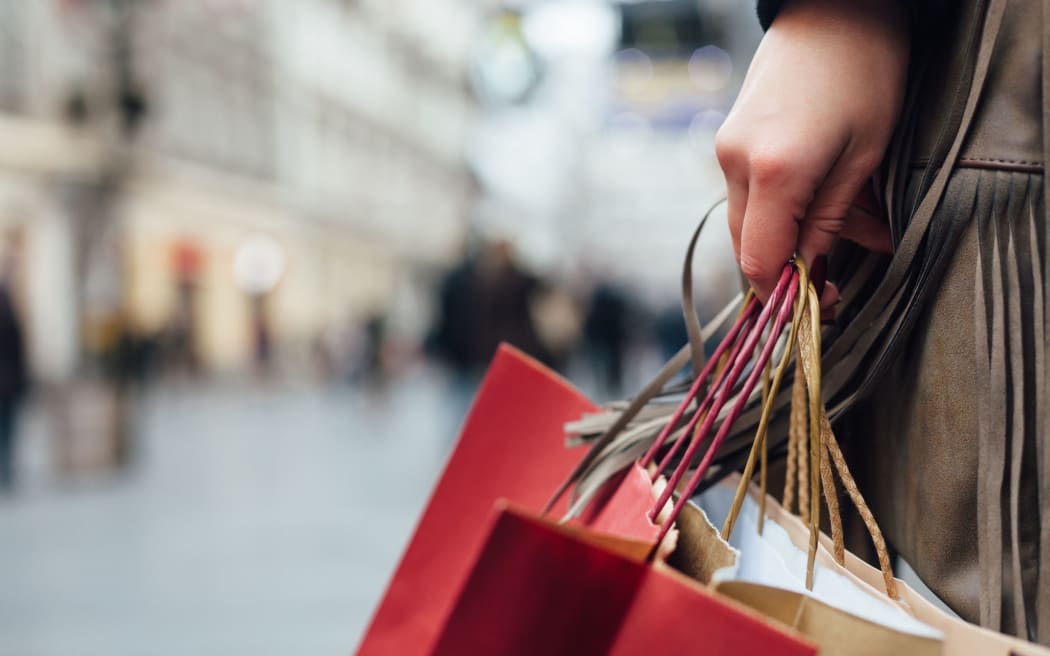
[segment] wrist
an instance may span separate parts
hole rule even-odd
[[[903,0],[783,0],[771,27],[781,28],[789,26],[820,27],[826,29],[831,26],[853,32],[858,31],[874,34],[907,45],[912,18]]]

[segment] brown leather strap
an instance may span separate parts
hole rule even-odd
[[[687,344],[672,358],[631,402],[599,439],[594,442],[584,457],[565,480],[559,486],[542,510],[542,515],[549,513],[566,492],[591,468],[605,448],[622,432],[648,402],[658,394],[664,387],[691,359],[691,347]]]
[[[1028,214],[1030,240],[1029,245],[1033,289],[1032,326],[1035,379],[1034,407],[1036,442],[1040,532],[1039,561],[1039,575],[1037,583],[1035,629],[1038,636],[1040,631],[1045,636],[1050,629],[1050,590],[1047,585],[1050,581],[1050,462],[1046,461],[1050,453],[1045,444],[1050,437],[1050,428],[1047,424],[1046,349],[1046,306],[1045,295],[1048,289],[1042,277],[1045,263],[1037,236],[1037,218],[1033,207]],[[1048,221],[1044,214],[1038,220]]]
[[[993,306],[997,297],[1001,300],[1001,291],[993,288],[986,290],[986,280],[998,279],[995,273],[999,268],[998,250],[995,246],[996,234],[993,223],[988,221],[990,235],[984,235],[985,226],[978,226],[978,241],[991,239],[993,244],[990,250],[996,254],[991,262],[986,264],[981,256],[977,258],[975,281],[975,345],[977,361],[978,427],[978,484],[977,531],[980,578],[981,583],[980,620],[982,625],[998,630],[1001,625],[1001,515],[997,503],[1001,496],[1004,452],[999,443],[1005,436],[1005,426],[1000,426],[996,419],[1002,406],[992,397],[997,381],[995,377],[996,365],[1005,366],[1004,362],[995,363],[991,354],[1003,351],[994,345],[1002,336],[993,319],[995,312],[988,312],[989,301]],[[993,199],[981,199],[990,206]],[[979,245],[979,253],[988,251]],[[1000,439],[993,438],[996,434],[1001,435]],[[984,274],[989,267],[992,273]],[[990,375],[980,375],[987,370]]]
[[[1050,355],[1050,329],[1047,325],[1048,304],[1046,294],[1050,292],[1050,238],[1044,238],[1041,253],[1038,240],[1033,239],[1031,247],[1036,289],[1041,291],[1034,295],[1034,321],[1038,323],[1035,340],[1037,449],[1040,513],[1039,573],[1037,599],[1037,633],[1044,638],[1050,632],[1050,445],[1046,444],[1050,437],[1050,416],[1046,372],[1047,359]],[[1050,167],[1050,0],[1042,0],[1042,119],[1043,159],[1045,166]],[[1044,172],[1043,183],[1044,214],[1039,219],[1043,221],[1044,231],[1050,224],[1050,189]],[[1031,216],[1032,235],[1035,234],[1036,216]]]
[[[705,213],[693,234],[688,246],[681,278],[682,300],[682,305],[691,355],[692,371],[694,378],[700,375],[705,363],[704,341],[701,326],[695,308],[693,289],[693,273],[692,268],[696,247],[701,233],[713,211],[723,201],[719,200]]]
[[[1006,299],[1009,342],[1008,353],[1009,363],[1007,369],[1012,400],[1011,424],[1009,499],[1012,582],[1015,635],[1028,636],[1028,622],[1025,604],[1020,550],[1021,546],[1019,519],[1021,474],[1025,437],[1025,370],[1021,303],[1020,266],[1014,229],[1011,225],[1007,241],[1006,276],[1008,293]],[[1022,203],[1025,198],[1024,190],[1015,190],[1016,184],[1011,184],[1009,205]],[[1008,211],[1006,216],[1015,216],[1020,213]]]
[[[974,67],[959,71],[949,71],[949,75],[954,73],[960,76],[953,90],[954,96],[948,104],[949,115],[939,122],[939,128],[932,155],[926,163],[919,185],[919,189],[926,189],[936,172],[943,168],[952,144],[960,131],[967,99],[973,87],[973,79],[976,69],[976,62]],[[963,43],[976,43],[981,32],[982,24],[979,18],[985,15],[986,9],[984,1],[973,2],[972,13],[965,22],[966,30],[962,38]],[[915,214],[920,198],[916,197],[915,204],[909,209],[909,215]],[[910,162],[902,161],[898,157],[893,161],[905,167]],[[958,158],[953,158],[951,166],[955,164]],[[917,93],[915,99],[919,98]]]

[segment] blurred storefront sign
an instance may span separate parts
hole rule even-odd
[[[200,277],[203,268],[205,256],[201,248],[196,242],[189,240],[179,240],[173,245],[171,259],[172,267],[178,280],[186,282],[194,282]]]

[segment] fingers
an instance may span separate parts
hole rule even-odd
[[[766,302],[774,288],[785,263],[797,254],[810,266],[817,257],[829,254],[840,235],[873,250],[890,253],[892,246],[888,226],[872,213],[854,205],[859,193],[869,186],[871,172],[879,161],[879,153],[865,149],[858,153],[854,143],[825,143],[822,149],[764,142],[759,149],[747,135],[723,126],[716,141],[716,152],[726,180],[728,201],[728,223],[738,264],[761,302]],[[838,291],[831,285],[822,297],[822,307],[828,308],[837,302]]]
[[[727,121],[716,138],[716,153],[726,179],[729,204],[729,226],[740,270],[751,285],[760,301],[765,302],[774,288],[784,265],[795,255],[800,238],[800,222],[817,190],[844,147],[843,143],[825,140],[822,148],[813,147],[808,138],[768,139],[757,142],[751,130],[741,130],[739,122]]]
[[[785,263],[794,255],[798,232],[795,216],[779,210],[764,199],[753,199],[749,197],[742,228],[739,264],[742,273],[750,283],[756,295],[761,302],[765,303],[774,289]]]
[[[863,183],[846,208],[838,236],[852,241],[871,251],[889,254],[893,252],[892,239],[888,224],[883,217],[870,178],[863,178]],[[845,183],[840,194],[842,198],[848,197],[853,188],[853,184]],[[842,213],[840,202],[831,201],[839,206],[835,213]]]
[[[732,181],[727,174],[726,178],[727,196],[727,210],[728,224],[735,256],[739,262],[741,235],[747,201],[748,188],[746,178],[742,180],[734,175]]]
[[[740,255],[741,234],[748,194],[748,178],[747,155],[745,146],[723,126],[716,135],[715,150],[726,184],[728,225],[735,256],[738,262]]]
[[[820,296],[821,318],[826,321],[834,319],[836,315],[836,306],[840,300],[840,291],[835,283],[827,282]]]
[[[751,161],[747,201],[740,231],[739,263],[741,270],[762,302],[766,301],[774,288],[784,265],[795,253],[799,238],[799,218],[802,217],[815,188],[815,180],[790,166],[788,159],[774,158],[768,159],[756,158]]]
[[[828,254],[845,226],[847,215],[855,200],[870,183],[871,172],[878,163],[878,159],[870,156],[859,156],[851,146],[847,145],[829,170],[826,177],[821,182],[809,205],[805,209],[805,217],[802,222],[797,249],[799,254],[807,264],[812,265],[814,258]]]
[[[862,207],[852,206],[848,212],[840,233],[841,237],[850,240],[871,251],[888,254],[892,254],[894,249],[890,230],[885,220]]]
[[[810,281],[816,286],[816,290],[820,296],[819,301],[822,312],[822,319],[834,318],[834,306],[840,301],[840,294],[837,286],[826,279],[827,269],[827,256],[817,256],[809,266]]]
[[[861,245],[874,250],[893,250],[888,226],[877,217],[854,204],[860,198],[865,207],[876,207],[873,197],[868,204],[864,191],[870,188],[869,170],[862,169],[863,175],[855,175],[856,166],[848,166],[840,168],[834,168],[823,183],[809,206],[800,227],[797,251],[800,257],[812,267],[816,267],[818,262],[823,263],[839,237],[858,241]],[[835,318],[836,306],[840,298],[838,288],[828,282],[821,295],[822,320],[829,321]]]

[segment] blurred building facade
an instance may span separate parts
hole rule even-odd
[[[466,82],[469,40],[482,8],[466,0],[432,2],[229,0],[187,3],[173,0],[0,0],[0,135],[7,146],[0,154],[0,223],[21,264],[16,287],[25,313],[36,378],[60,384],[84,369],[85,354],[109,348],[121,330],[154,336],[176,327],[203,368],[234,372],[252,364],[258,322],[265,322],[268,338],[286,351],[304,353],[316,336],[342,323],[364,319],[381,308],[405,276],[405,263],[441,265],[456,255],[478,189],[464,156],[468,127],[477,109]]]

